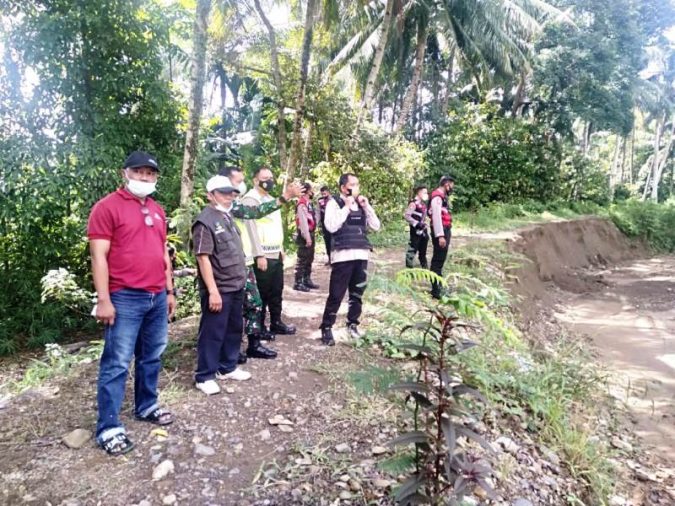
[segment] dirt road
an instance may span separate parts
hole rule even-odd
[[[601,273],[606,286],[603,290],[571,296],[561,309],[559,318],[591,336],[597,348],[599,357],[609,370],[608,381],[611,393],[628,407],[638,436],[672,467],[675,466],[675,256],[664,256],[627,262]]]
[[[61,437],[76,428],[92,429],[95,421],[96,362],[80,365],[64,377],[58,377],[0,406],[0,504],[184,504],[254,504],[251,484],[259,478],[265,462],[264,480],[275,484],[260,497],[274,496],[273,504],[298,504],[296,492],[305,496],[306,504],[335,504],[351,485],[340,481],[349,472],[358,478],[354,502],[385,504],[386,476],[376,465],[372,448],[390,439],[397,426],[395,415],[369,400],[361,405],[358,418],[344,392],[345,375],[335,376],[336,371],[362,370],[374,360],[372,356],[350,346],[322,347],[318,342],[318,325],[326,295],[329,271],[320,255],[314,267],[321,290],[307,294],[286,289],[284,302],[287,321],[299,327],[297,336],[280,337],[273,345],[281,354],[275,361],[250,361],[245,367],[253,373],[254,381],[229,386],[222,395],[207,399],[193,388],[196,317],[173,324],[160,383],[161,399],[173,410],[177,419],[164,436],[132,418],[129,398],[121,415],[138,447],[122,459],[109,459],[90,439],[77,451],[61,445]],[[638,431],[666,457],[672,450],[675,351],[673,347],[675,278],[675,257],[634,262],[606,272],[603,284],[591,278],[572,284],[570,274],[600,259],[613,265],[622,252],[635,256],[623,239],[596,219],[536,227],[525,233],[523,252],[532,260],[521,273],[517,288],[529,306],[535,306],[557,287],[583,289],[585,296],[565,291],[566,309],[560,317],[593,335],[605,361],[625,376],[622,394],[635,409]],[[372,270],[395,271],[403,265],[403,248],[377,251]],[[168,460],[176,467],[165,478],[153,479],[153,470]],[[291,473],[304,482],[294,491],[284,478]],[[452,241],[455,246],[489,237],[464,237]],[[270,420],[280,416],[294,425],[273,424]],[[515,240],[515,233],[490,239]],[[292,269],[286,271],[286,283],[292,284]],[[342,325],[337,340],[346,341]],[[336,448],[347,445],[344,454]]]

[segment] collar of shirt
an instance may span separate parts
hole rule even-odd
[[[149,196],[145,198],[145,203],[140,199],[134,195],[124,186],[117,190],[117,192],[120,196],[126,200],[134,200],[138,202],[141,206],[145,205],[147,207],[150,202],[154,202],[154,200]]]

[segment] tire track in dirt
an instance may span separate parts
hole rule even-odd
[[[571,296],[562,305],[558,318],[592,338],[601,360],[612,373],[609,379],[610,393],[629,408],[637,435],[675,470],[675,256],[662,256],[653,258],[626,262],[602,272],[602,277],[607,286],[597,291]]]

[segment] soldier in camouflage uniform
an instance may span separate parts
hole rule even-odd
[[[261,340],[274,340],[275,336],[264,328],[262,324],[263,304],[258,288],[253,266],[254,260],[250,252],[251,248],[246,229],[241,220],[258,219],[278,209],[289,200],[301,196],[302,186],[295,184],[290,184],[286,189],[283,196],[271,202],[262,203],[258,206],[247,206],[242,204],[238,200],[234,202],[231,212],[242,235],[242,242],[246,258],[246,264],[247,268],[243,312],[245,326],[244,330],[248,339],[248,345],[246,354],[240,357],[240,363],[246,362],[246,357],[270,359],[276,358],[277,352],[266,347],[261,344]],[[240,188],[240,194],[245,194],[246,186],[243,181],[244,177],[240,168],[235,166],[223,169],[220,174],[229,177],[232,182]]]

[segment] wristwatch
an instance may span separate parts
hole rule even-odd
[[[168,295],[172,295],[176,296],[177,294],[177,290],[175,287],[171,289],[166,289],[166,294]]]
[[[278,197],[279,201],[283,204],[285,204],[289,201],[282,195]]]

